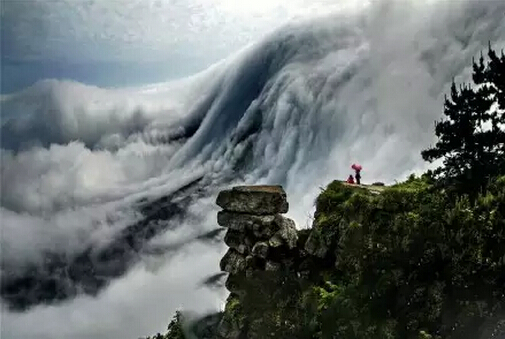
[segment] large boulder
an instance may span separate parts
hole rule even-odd
[[[263,242],[258,242],[253,246],[252,251],[251,251],[253,255],[259,258],[265,259],[267,256],[269,247],[267,243]]]
[[[231,274],[236,274],[245,271],[246,266],[246,262],[245,257],[235,250],[230,248],[220,261],[220,266],[221,270],[227,272]]]
[[[226,278],[225,285],[226,289],[232,293],[236,294],[239,298],[243,299],[245,297],[247,288],[245,288],[245,282],[247,279],[245,272],[240,274],[234,275],[228,275],[227,280]]]
[[[255,214],[258,215],[269,215],[287,212],[289,206],[286,198],[286,194],[282,187],[283,186],[237,186],[229,190],[221,191],[218,195],[216,202],[219,206],[225,210],[234,212]]]
[[[265,267],[265,271],[274,271],[272,272],[280,271],[282,267],[282,266],[280,263],[271,261],[267,261]]]
[[[231,248],[235,250],[241,254],[246,254],[248,251],[247,247],[245,243],[245,234],[239,231],[234,230],[230,229],[231,230],[228,230],[224,238],[224,242]]]
[[[279,226],[279,230],[270,238],[268,243],[270,247],[277,247],[285,245],[290,249],[297,247],[298,235],[295,224],[293,220],[277,215],[275,222]]]
[[[257,238],[262,238],[266,239],[272,236],[277,231],[279,227],[274,223],[275,217],[274,215],[256,215],[233,212],[225,211],[219,211],[217,217],[217,221],[220,226],[226,227],[232,230],[243,232],[249,231],[254,233]]]
[[[308,253],[317,257],[323,258],[327,255],[328,251],[328,246],[323,236],[318,229],[313,229],[308,238],[305,244],[304,248]]]

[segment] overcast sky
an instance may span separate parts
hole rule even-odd
[[[1,27],[2,71],[2,93],[19,90],[42,78],[68,78],[87,83],[104,86],[121,86],[162,81],[195,73],[227,56],[289,20],[327,12],[349,6],[363,6],[365,1],[343,0],[257,0],[244,2],[233,0],[24,0],[2,0]]]

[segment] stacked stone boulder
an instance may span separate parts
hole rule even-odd
[[[285,192],[281,186],[238,186],[228,190],[221,191],[218,196],[216,202],[223,210],[218,213],[218,225],[228,228],[224,240],[230,248],[220,262],[221,270],[230,273],[229,280],[235,275],[242,273],[248,275],[257,270],[278,270],[286,266],[286,262],[282,262],[282,253],[294,249],[297,245],[298,236],[295,224],[292,220],[280,215],[288,211],[288,205]]]
[[[216,202],[223,210],[218,213],[217,220],[219,225],[227,228],[224,240],[229,249],[220,262],[221,270],[229,273],[226,283],[227,289],[231,292],[227,305],[233,305],[232,299],[236,298],[243,300],[247,293],[247,286],[256,283],[262,284],[262,274],[277,274],[283,270],[291,270],[293,265],[292,252],[297,250],[298,236],[294,221],[281,215],[287,212],[289,207],[285,192],[281,186],[237,186],[227,190],[221,191],[218,195]],[[238,338],[244,336],[244,323],[232,317],[233,311],[228,311],[219,326],[218,338]],[[258,337],[251,334],[252,327],[250,323],[248,338]]]

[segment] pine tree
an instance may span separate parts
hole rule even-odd
[[[440,120],[435,122],[435,134],[438,140],[435,146],[421,152],[423,159],[430,162],[443,157],[443,165],[434,172],[439,179],[461,191],[477,193],[478,189],[486,187],[488,180],[500,174],[505,174],[505,56],[502,50],[501,57],[497,56],[494,50],[489,46],[488,53],[489,61],[485,65],[482,53],[478,63],[473,60],[473,81],[476,86],[464,85],[457,88],[453,79],[450,98],[445,97],[444,108],[444,117]]]

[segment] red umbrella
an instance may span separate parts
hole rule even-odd
[[[350,167],[353,169],[357,171],[361,171],[362,170],[362,166],[358,164],[354,164]]]

